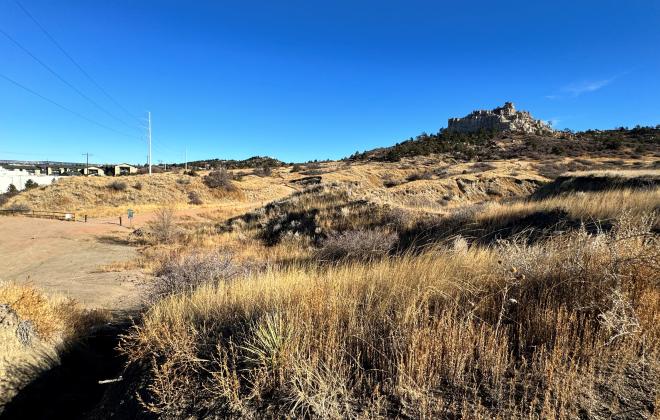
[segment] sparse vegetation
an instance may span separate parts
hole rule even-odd
[[[498,133],[485,131],[476,133],[459,133],[442,130],[434,134],[424,133],[389,147],[353,154],[349,159],[353,161],[371,159],[387,161],[398,161],[402,158],[435,154],[441,154],[458,160],[487,159],[492,160],[518,158],[524,157],[538,159],[546,157],[553,158],[560,156],[625,156],[627,149],[637,150],[641,153],[657,149],[660,139],[660,130],[656,127],[640,127],[635,129],[592,130],[576,133],[559,133],[555,136],[543,135],[525,135],[514,133]]]

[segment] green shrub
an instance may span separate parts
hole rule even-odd
[[[40,185],[31,179],[28,179],[25,183],[25,189],[28,190],[36,188]]]

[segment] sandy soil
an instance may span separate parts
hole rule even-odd
[[[30,283],[43,289],[48,293],[63,294],[74,298],[87,307],[104,308],[115,310],[129,309],[137,303],[139,285],[144,276],[140,271],[111,272],[101,272],[99,269],[102,265],[134,258],[137,254],[136,248],[123,243],[130,230],[124,227],[120,227],[114,219],[101,219],[91,220],[87,223],[77,222],[70,222],[14,216],[0,217],[0,280],[15,281],[21,283]]]

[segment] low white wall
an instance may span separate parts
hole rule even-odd
[[[34,175],[22,170],[7,170],[1,167],[0,168],[0,193],[5,193],[10,184],[13,184],[19,191],[25,189],[25,182],[30,179],[40,185],[50,185],[57,176],[49,175]]]

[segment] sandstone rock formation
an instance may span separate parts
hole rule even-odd
[[[516,111],[512,102],[506,102],[503,106],[490,110],[477,110],[462,118],[449,118],[447,131],[466,132],[476,132],[481,130],[490,131],[505,131],[546,134],[551,134],[555,132],[548,124],[540,120],[535,119],[526,111]]]

